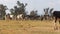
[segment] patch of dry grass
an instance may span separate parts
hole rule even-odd
[[[0,20],[0,34],[60,34],[60,30],[54,31],[54,23],[53,25],[52,21],[44,21],[36,20],[38,21],[34,20],[22,20],[18,21],[14,20]]]

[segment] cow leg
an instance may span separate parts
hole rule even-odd
[[[41,19],[42,22],[43,18],[43,16]]]
[[[57,21],[57,17],[55,17],[55,24]]]
[[[59,20],[59,25],[60,23],[60,18],[58,18]]]
[[[60,25],[60,21],[59,19],[59,23]]]
[[[58,30],[57,19],[57,17],[55,17],[55,19],[54,30]]]
[[[58,27],[56,23],[54,29],[54,30],[58,30]]]

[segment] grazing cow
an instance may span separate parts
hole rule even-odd
[[[10,20],[10,14],[6,14],[8,15],[5,15],[5,20]]]
[[[18,16],[17,14],[17,19],[23,19],[23,14],[19,14]]]
[[[15,15],[8,14],[6,16],[5,14],[5,19],[7,19],[11,20],[15,19],[14,16]]]
[[[55,24],[57,20],[59,17],[60,19],[60,11],[55,11],[54,10],[53,15],[55,18]]]
[[[58,26],[57,21],[59,21],[60,23],[60,11],[55,11],[54,10],[53,15],[55,18],[55,29],[54,27],[55,30],[59,28],[58,27],[57,24]]]
[[[14,15],[10,15],[10,16],[11,21],[14,17]]]

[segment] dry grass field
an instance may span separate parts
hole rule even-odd
[[[54,25],[53,21],[46,21],[48,20],[44,21],[36,20],[38,21],[34,20],[18,20],[20,21],[12,20],[0,20],[0,34],[60,34],[60,29],[58,30],[54,30]]]

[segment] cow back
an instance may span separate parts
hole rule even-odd
[[[53,16],[60,18],[60,11],[54,11],[53,14]]]

